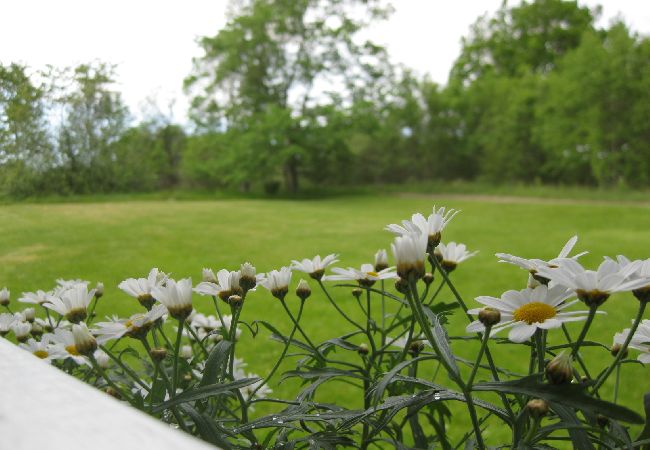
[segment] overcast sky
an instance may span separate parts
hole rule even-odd
[[[187,101],[182,92],[182,80],[191,71],[191,57],[201,55],[195,39],[200,36],[215,34],[224,25],[227,0],[110,0],[4,0],[0,17],[0,63],[19,62],[38,69],[47,64],[66,66],[97,60],[118,64],[118,86],[131,110],[137,115],[147,97],[154,97],[162,107],[175,98],[174,119],[184,123]],[[497,10],[503,0],[393,0],[395,12],[389,21],[376,25],[370,32],[375,41],[387,46],[394,61],[407,65],[420,74],[428,73],[434,81],[444,84],[452,64],[459,52],[461,39],[479,15]],[[650,0],[580,0],[580,4],[592,6],[600,4],[604,7],[600,25],[606,25],[619,14],[633,30],[647,35],[650,31]]]

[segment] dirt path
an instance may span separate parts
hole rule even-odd
[[[633,206],[645,208],[650,207],[650,201],[632,201],[610,200],[581,199],[569,198],[555,198],[512,196],[469,194],[449,194],[397,193],[395,196],[409,198],[453,199],[500,204],[553,204],[574,205],[587,204],[613,206]]]

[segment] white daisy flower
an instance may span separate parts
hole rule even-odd
[[[208,281],[204,281],[198,284],[193,290],[200,295],[217,296],[222,300],[227,302],[232,295],[243,295],[243,290],[240,284],[241,275],[241,271],[229,271],[225,269],[220,269],[216,275],[216,282]],[[256,274],[256,281],[260,278]]]
[[[628,281],[641,280],[646,280],[646,284],[632,291],[636,298],[642,301],[646,302],[650,301],[650,259],[643,260],[631,261],[623,255],[618,255],[616,261],[621,269],[621,273],[627,277]]]
[[[441,233],[450,221],[460,212],[453,209],[446,211],[445,207],[441,207],[437,211],[434,205],[432,213],[426,218],[420,213],[413,214],[411,220],[402,220],[402,226],[395,224],[391,224],[385,227],[386,230],[390,231],[399,236],[403,236],[412,233],[424,234],[427,238],[428,244],[428,252],[437,246],[441,238]]]
[[[0,304],[1,306],[5,306],[9,305],[10,301],[10,292],[5,286],[0,292]]]
[[[273,392],[264,381],[265,380],[261,379],[251,384],[240,388],[239,389],[246,402],[252,398],[265,398]],[[244,377],[242,376],[241,378],[260,378],[258,374],[253,373],[249,373]]]
[[[560,261],[560,266],[555,268],[547,267],[539,267],[538,272],[541,276],[575,291],[579,299],[589,306],[597,307],[604,303],[612,293],[630,291],[649,285],[650,279],[644,278],[639,278],[628,280],[627,277],[634,266],[622,267],[618,263],[611,260],[606,260],[602,262],[596,271],[584,269],[582,265],[573,259],[566,258]]]
[[[182,345],[179,352],[179,356],[184,359],[191,359],[193,355],[192,345]]]
[[[39,342],[31,338],[25,343],[19,344],[19,347],[31,353],[37,357],[46,361],[50,362],[55,359],[64,359],[68,357],[67,353],[59,346],[51,344],[45,340]]]
[[[88,291],[86,284],[81,283],[73,286],[61,294],[61,297],[51,296],[48,297],[48,303],[44,304],[45,307],[55,311],[66,318],[73,323],[77,323],[85,319],[87,315],[87,308],[94,295],[95,289]]]
[[[525,270],[529,271],[533,278],[537,280],[538,283],[547,284],[549,280],[542,277],[537,274],[539,268],[558,267],[564,259],[566,259],[578,240],[578,236],[572,236],[566,243],[561,250],[557,257],[547,261],[539,259],[527,259],[504,253],[497,253],[496,256],[500,258],[499,262],[507,263],[515,265]],[[576,259],[588,253],[589,252],[582,252],[569,258]]]
[[[32,327],[30,323],[19,321],[14,321],[11,326],[11,330],[13,331],[15,337],[18,342],[26,342],[28,339],[31,332]]]
[[[15,319],[14,315],[10,313],[4,313],[0,314],[0,336],[5,336],[11,329],[11,325],[14,323]]]
[[[244,262],[246,263],[241,264],[239,272],[240,276],[239,280],[239,284],[242,289],[245,293],[254,289],[257,283],[258,278],[257,276],[256,269],[253,265],[248,262]]]
[[[65,353],[65,356],[73,360],[77,365],[85,364],[90,365],[90,363],[78,350],[76,345],[75,338],[72,331],[62,329],[58,329],[54,330],[54,333],[50,333],[43,335],[42,341],[48,342],[53,345],[59,348],[59,350]]]
[[[384,249],[379,249],[375,254],[375,271],[378,272],[385,269],[389,267],[387,251]]]
[[[453,271],[459,263],[463,262],[476,255],[478,251],[471,252],[467,251],[465,244],[460,243],[458,244],[452,241],[445,245],[441,241],[434,251],[434,254],[440,262],[442,267],[448,272]]]
[[[135,298],[146,308],[150,310],[154,303],[154,301],[152,294],[153,289],[164,284],[167,279],[167,275],[157,269],[153,267],[146,278],[129,278],[121,282],[118,286],[122,291]]]
[[[76,349],[79,354],[86,356],[93,354],[97,347],[97,342],[94,336],[90,332],[87,327],[85,323],[81,323],[72,325],[72,332]]]
[[[102,369],[106,369],[110,367],[111,363],[111,359],[110,359],[109,355],[100,349],[96,349],[93,355],[98,364]]]
[[[376,281],[397,278],[397,275],[393,268],[388,268],[376,273],[373,264],[362,264],[360,269],[349,267],[345,269],[341,268],[333,268],[334,275],[330,275],[323,277],[323,280],[328,281],[357,281],[361,286],[368,287],[372,286]]]
[[[650,363],[650,320],[645,319],[640,323],[631,340],[628,347],[637,350],[641,352],[636,359],[645,364]],[[630,332],[630,328],[626,328],[621,332],[615,334],[614,339],[614,344],[623,345],[627,339]]]
[[[583,320],[587,318],[588,311],[581,311],[561,312],[578,301],[564,302],[575,295],[572,291],[562,286],[557,285],[550,288],[543,284],[533,289],[527,288],[520,291],[510,290],[502,294],[501,298],[486,296],[477,297],[476,301],[499,311],[501,316],[500,322],[492,328],[491,335],[504,329],[511,328],[508,337],[512,342],[523,342],[531,338],[537,329],[548,329],[559,328],[563,323]],[[466,327],[467,332],[485,332],[485,327],[478,319]],[[469,310],[469,314],[478,314],[482,308]]]
[[[179,320],[184,320],[192,313],[192,282],[190,277],[177,282],[171,279],[167,280],[165,286],[159,285],[154,288],[151,293],[156,300],[165,305],[170,315]]]
[[[409,233],[396,237],[393,244],[390,245],[395,258],[397,267],[397,274],[403,279],[407,281],[410,275],[418,279],[424,275],[425,271],[425,261],[427,257],[427,250],[428,242],[425,234]]]
[[[112,321],[96,323],[92,332],[97,338],[98,343],[102,344],[112,339],[118,339],[125,336],[137,339],[144,337],[158,319],[168,312],[166,307],[160,304],[154,306],[151,310],[143,314],[139,313],[134,315],[127,319],[120,319],[114,318]]]
[[[291,282],[292,272],[290,267],[282,267],[278,270],[273,270],[267,273],[260,283],[264,287],[270,291],[275,298],[283,299],[288,292],[288,286]]]
[[[21,313],[24,319],[25,320],[31,323],[33,323],[35,319],[35,309],[33,308],[25,308],[25,309],[21,311]]]
[[[23,292],[22,296],[18,300],[19,302],[26,303],[42,305],[48,302],[48,296],[52,294],[41,290],[37,290],[36,292]]]
[[[303,259],[302,261],[294,260],[292,262],[291,268],[305,273],[309,274],[311,278],[318,280],[322,279],[326,268],[332,264],[338,262],[338,254],[331,254],[321,259],[320,255],[316,255],[313,259]]]

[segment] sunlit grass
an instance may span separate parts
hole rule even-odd
[[[117,289],[117,284],[126,277],[144,276],[154,265],[178,278],[190,276],[198,283],[202,267],[237,269],[242,262],[250,261],[262,272],[288,264],[293,259],[340,252],[341,266],[354,266],[371,261],[375,250],[389,247],[392,237],[382,227],[399,221],[417,211],[428,213],[434,203],[463,210],[444,233],[443,241],[464,241],[470,250],[481,250],[478,255],[460,266],[451,276],[469,305],[477,294],[498,296],[506,290],[524,288],[527,274],[514,266],[496,263],[495,252],[506,252],[526,257],[553,258],[571,235],[581,236],[575,251],[591,251],[580,260],[588,266],[596,266],[604,255],[624,254],[633,259],[650,257],[650,213],[644,205],[578,203],[560,204],[534,201],[471,201],[445,197],[362,196],[308,201],[274,200],[165,201],[159,200],[91,203],[10,205],[0,206],[0,286],[9,286],[14,300],[21,291],[52,288],[55,278],[78,278],[105,282],[106,292],[97,309],[98,315],[125,315],[139,309],[135,301]],[[614,295],[603,307],[609,315],[596,321],[589,338],[609,344],[614,333],[628,327],[638,305],[630,294]],[[308,299],[303,326],[321,341],[350,331],[321,294]],[[261,289],[247,298],[242,319],[250,323],[257,319],[268,320],[287,333],[291,327],[278,302]],[[239,347],[251,370],[263,374],[280,353],[280,345],[269,341],[264,331],[253,340],[245,331]],[[650,389],[646,369],[633,363],[624,365],[620,401],[640,412],[642,395]],[[529,356],[521,346],[492,345],[497,364],[523,372]],[[339,402],[358,407],[361,400],[352,401],[339,383],[324,391],[330,402]],[[604,350],[584,350],[593,371],[601,370],[612,360]],[[356,305],[347,288],[331,288],[341,304],[354,315]],[[476,346],[455,340],[451,346],[461,357],[473,357]],[[451,335],[464,334],[465,318],[456,313],[450,324]],[[273,387],[280,397],[294,394],[297,385],[291,382]],[[196,295],[195,307],[203,312],[211,312],[211,300]],[[456,416],[450,433],[457,435],[468,428]],[[560,333],[550,331],[551,342],[561,342]],[[446,288],[439,297],[446,302],[453,298]],[[604,397],[611,400],[612,382],[603,391]],[[573,324],[570,329],[575,336],[581,325]],[[294,286],[301,276],[294,274]]]

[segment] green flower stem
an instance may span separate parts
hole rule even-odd
[[[581,367],[585,376],[589,379],[591,379],[592,378],[584,361],[584,360],[580,354],[576,354],[576,359]],[[562,327],[562,329],[569,344],[573,344],[573,341],[565,324],[563,322]]]
[[[88,355],[88,356],[94,368],[100,375],[108,384],[112,388],[123,398],[127,400],[129,403],[133,404],[134,402],[131,396],[126,394],[126,392],[121,389],[109,378],[105,372],[97,362],[93,354]]]
[[[173,348],[173,345],[165,333],[162,327],[162,323],[157,321],[155,327],[159,332],[165,341],[168,348],[171,349]]]
[[[416,320],[413,316],[410,326],[408,330],[407,340],[403,350],[401,354],[400,361],[404,361],[405,360],[412,341],[415,327]]]
[[[137,374],[131,369],[127,366],[109,350],[109,349],[102,345],[98,347],[105,352],[114,362],[138,384],[145,390],[149,391],[149,389],[143,381],[141,381]]]
[[[427,303],[427,306],[430,306],[434,301],[437,297],[444,286],[445,285],[444,278],[443,281],[441,281],[438,287],[432,296]]]
[[[594,386],[593,385],[592,393],[596,393],[619,364],[623,358],[633,337],[634,334],[643,318],[643,316],[647,303],[642,301],[640,304],[637,315],[623,344],[611,365],[607,369],[598,379]]]
[[[53,327],[53,322],[49,312],[49,308],[47,308],[43,307],[43,308],[45,311],[46,317],[51,327]]]
[[[318,280],[319,285],[329,301],[334,307],[347,321],[360,330],[364,332],[364,327],[363,327],[349,317],[336,303],[332,298],[327,290],[323,284],[321,280]]]
[[[185,322],[185,327],[195,340],[201,349],[207,359],[208,355],[209,357],[209,353],[205,347],[202,340],[200,340],[196,333],[188,322]]]
[[[3,305],[7,310],[9,313],[13,314],[13,313],[11,309],[8,304],[7,305]]]
[[[619,387],[620,377],[621,366],[619,363],[616,368],[615,382],[614,393],[614,398],[612,402],[617,403]]]
[[[451,281],[446,271],[441,266],[438,260],[434,257],[430,257],[431,264],[436,267],[442,276],[445,284],[449,287],[457,301],[463,310],[470,323],[475,319],[468,313],[469,309]],[[500,381],[496,365],[490,351],[489,347],[486,347],[485,352],[485,358],[488,363],[492,375],[493,381]],[[514,417],[514,413],[506,396],[504,393],[498,393],[501,399],[505,409],[510,417]],[[476,334],[481,338],[481,333]]]
[[[381,281],[381,288],[382,292],[381,297],[381,346],[383,347],[386,342],[386,338],[385,317],[386,319],[385,297],[384,293],[385,289],[385,281],[383,278]]]
[[[244,297],[242,297],[242,304],[237,307],[231,306],[232,319],[231,321],[230,328],[228,331],[228,339],[232,344],[230,351],[229,361],[228,366],[228,374],[230,379],[234,380],[234,362],[235,358],[236,336],[237,327],[240,315],[243,308]]]
[[[534,334],[535,348],[536,353],[537,357],[538,367],[538,372],[544,372],[545,368],[544,358],[545,354],[545,345],[544,341],[545,341],[543,334],[543,330],[537,329]]]
[[[541,422],[541,418],[533,418],[533,422],[530,428],[529,429],[527,434],[524,439],[524,444],[530,444],[536,433],[539,428],[540,422]]]
[[[478,448],[481,450],[485,448],[477,415],[476,410],[471,393],[467,386],[446,361],[442,356],[442,352],[438,346],[433,336],[432,332],[421,305],[417,291],[416,280],[409,280],[409,289],[407,297],[411,307],[422,330],[435,352],[439,357],[439,359],[447,371],[449,376],[459,387],[463,393],[474,431]]]
[[[491,329],[491,326],[487,326],[484,332],[476,362],[473,368],[467,383],[468,390],[471,390],[475,376],[476,376],[481,360],[487,346]]]
[[[95,311],[99,298],[95,296],[94,298],[93,296],[93,302],[90,309],[87,314],[87,318],[86,322],[89,327],[93,319],[93,315]]]
[[[212,297],[215,308],[216,311],[222,325],[222,328],[225,333],[226,327],[226,325],[218,305],[218,300],[216,296],[210,296]]]
[[[150,390],[149,401],[149,412],[151,415],[153,408],[153,394],[155,391],[157,381],[158,377],[159,366],[156,363],[154,366],[154,372],[152,377],[151,392]]]
[[[295,322],[294,325],[282,352],[279,358],[269,373],[254,391],[250,394],[249,399],[248,405],[250,405],[250,400],[252,400],[255,394],[262,386],[268,382],[275,373],[284,359],[289,348],[294,335],[297,329]],[[301,320],[304,304],[304,300],[301,300],[300,307],[297,316],[297,323]]]
[[[373,323],[371,315],[371,296],[370,291],[368,288],[366,291],[367,317],[366,330],[366,334],[368,338],[372,350],[371,359],[374,359],[376,356],[377,350],[373,335]]]
[[[184,323],[184,319],[178,319],[178,328],[176,340],[176,344],[174,348],[173,372],[172,377],[172,393],[169,394],[172,398],[176,395],[176,391],[178,379],[178,366],[179,352],[182,338],[182,334]]]
[[[286,304],[284,298],[281,302],[283,307],[294,324],[294,325],[304,338],[309,346],[314,350],[319,359],[324,360],[324,358],[318,349],[309,338],[299,325],[299,321],[295,318]],[[302,302],[301,302],[300,312],[302,310]]]
[[[579,351],[580,347],[584,341],[584,340],[591,325],[596,314],[597,306],[591,306],[586,320],[584,325],[578,338],[574,344],[571,355],[575,359]]]

